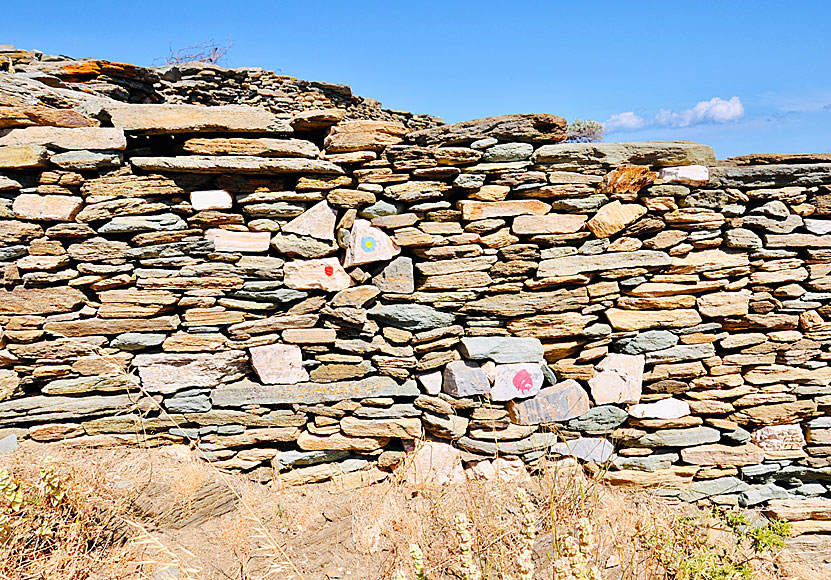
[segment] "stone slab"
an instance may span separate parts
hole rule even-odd
[[[540,390],[534,397],[520,401],[513,400],[508,402],[506,406],[512,422],[523,425],[546,424],[565,421],[585,414],[589,409],[589,401],[588,396],[581,386],[575,380],[569,379],[560,383]]]

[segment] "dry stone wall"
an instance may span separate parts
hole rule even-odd
[[[282,112],[252,106],[133,103],[43,83],[25,102],[14,101],[34,79],[0,72],[0,85],[19,89],[0,109],[0,436],[8,447],[21,438],[84,445],[162,444],[192,439],[219,467],[279,473],[289,482],[316,481],[350,470],[376,474],[396,464],[415,439],[448,442],[471,464],[502,454],[534,463],[546,455],[575,455],[589,465],[607,465],[604,478],[614,485],[657,488],[685,499],[756,505],[772,499],[831,496],[831,164],[825,156],[753,156],[718,162],[709,147],[689,142],[565,143],[566,122],[555,115],[512,115],[415,130],[393,120],[347,120],[336,110]]]

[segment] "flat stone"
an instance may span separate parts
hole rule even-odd
[[[422,415],[422,422],[426,431],[435,436],[444,439],[457,440],[467,433],[469,423],[468,419],[451,413],[439,414],[426,411]]]
[[[734,494],[748,491],[750,487],[748,484],[733,476],[712,479],[694,481],[683,491],[679,497],[682,501],[695,502],[710,497],[718,495]]]
[[[690,274],[716,270],[745,267],[749,266],[749,259],[746,253],[728,252],[717,249],[711,249],[693,252],[689,252],[684,258],[673,258],[668,272],[674,274]]]
[[[792,424],[788,425],[768,425],[755,430],[751,434],[751,441],[760,448],[766,451],[798,450],[803,448],[806,444],[802,429],[799,424]]]
[[[371,452],[386,447],[389,443],[389,439],[385,438],[357,437],[351,437],[338,433],[326,436],[318,436],[310,434],[308,431],[303,431],[297,440],[297,444],[300,449],[305,451],[320,450],[344,450],[362,452]]]
[[[405,304],[385,305],[379,303],[368,311],[369,316],[394,327],[409,330],[426,330],[445,327],[453,324],[456,318],[453,314],[440,311],[424,304]]]
[[[697,310],[685,309],[657,310],[626,310],[610,308],[605,313],[612,327],[619,331],[636,331],[657,328],[684,328],[698,325],[702,320]]]
[[[648,488],[673,489],[686,489],[700,468],[696,466],[674,466],[667,469],[659,469],[653,472],[631,469],[627,469],[616,471],[611,470],[604,473],[601,478],[603,482],[616,487],[639,489]]]
[[[123,374],[116,375],[100,375],[52,381],[42,387],[41,392],[46,395],[72,395],[93,392],[111,392],[115,391],[138,392],[138,380],[134,376]]]
[[[232,195],[228,192],[223,190],[204,190],[202,191],[194,191],[190,193],[190,200],[192,208],[197,211],[216,209],[229,209],[233,207],[234,199]]]
[[[531,143],[558,142],[565,140],[568,123],[561,117],[549,114],[516,114],[482,118],[413,132],[408,135],[408,139],[420,145],[470,143],[477,140],[492,138],[505,141],[517,141]]]
[[[390,260],[400,253],[400,249],[385,232],[372,226],[368,220],[357,219],[352,227],[349,245],[344,258],[343,267],[349,267],[361,264]]]
[[[540,263],[537,276],[542,278],[560,276],[566,276],[590,272],[596,272],[627,268],[657,267],[668,266],[672,263],[672,258],[664,252],[647,250],[637,250],[630,252],[620,252],[591,255],[577,255],[565,256],[548,260],[544,260]]]
[[[586,224],[587,228],[598,238],[606,238],[622,230],[627,226],[646,214],[646,208],[639,204],[622,204],[617,200],[603,206]]]
[[[636,337],[621,339],[616,343],[621,353],[633,355],[641,354],[653,351],[658,351],[670,348],[676,345],[679,339],[677,335],[665,330],[656,330],[639,333]]]
[[[459,349],[463,357],[474,360],[492,360],[497,363],[521,363],[542,362],[544,350],[540,340],[533,338],[490,336],[462,338]]]
[[[72,221],[83,207],[83,198],[74,196],[54,195],[20,194],[15,199],[11,209],[17,218],[36,221]]]
[[[512,231],[518,235],[555,234],[562,234],[578,232],[586,225],[587,216],[576,214],[546,214],[544,215],[519,215],[513,220]]]
[[[567,428],[571,430],[594,433],[609,432],[626,422],[629,416],[626,411],[618,407],[611,405],[600,405],[592,408],[579,416],[568,421]]]
[[[271,245],[279,254],[292,257],[313,258],[321,258],[332,254],[337,251],[337,246],[335,242],[331,240],[322,241],[308,236],[300,236],[292,234],[276,233],[271,240]]]
[[[615,469],[622,470],[634,470],[648,472],[669,469],[673,464],[679,460],[680,456],[675,453],[654,453],[646,456],[633,456],[631,457],[617,456],[612,460],[612,465]]]
[[[787,490],[770,482],[769,484],[758,486],[742,493],[739,497],[739,502],[742,507],[750,507],[773,500],[784,499],[791,497]]]
[[[266,384],[294,384],[309,380],[309,375],[303,367],[301,348],[295,345],[271,344],[249,348],[251,364],[261,381]]]
[[[494,382],[490,389],[489,396],[493,401],[504,401],[534,396],[542,386],[544,378],[539,363],[513,363],[496,365],[494,372]]]
[[[189,138],[182,145],[181,150],[187,153],[207,155],[250,155],[266,157],[306,157],[313,158],[318,156],[320,152],[317,146],[313,142],[297,139],[251,138],[232,137],[228,138]]]
[[[520,161],[528,159],[532,154],[535,148],[529,143],[516,143],[503,143],[494,145],[486,149],[483,154],[481,161],[491,163]]]
[[[450,190],[450,186],[443,182],[437,181],[409,181],[389,186],[384,190],[384,194],[395,200],[402,202],[414,202],[440,198],[444,197],[446,192]]]
[[[0,438],[0,455],[10,454],[17,450],[19,447],[17,436],[13,434]]]
[[[384,267],[381,273],[374,277],[372,282],[380,291],[385,293],[410,294],[414,292],[415,288],[415,284],[412,258],[404,256],[399,256]]]
[[[646,364],[675,363],[685,361],[706,359],[716,355],[715,347],[710,343],[703,343],[699,344],[686,344],[678,345],[659,351],[653,351],[645,354]]]
[[[8,146],[0,147],[0,169],[6,169],[19,170],[40,168],[46,166],[49,156],[49,152],[45,147],[34,145],[22,145],[18,146]]]
[[[712,317],[716,318],[728,316],[743,316],[748,314],[749,310],[749,302],[751,295],[750,290],[744,290],[737,292],[724,292],[705,294],[697,298],[697,304],[699,312],[704,316]]]
[[[222,252],[263,252],[268,251],[271,239],[270,232],[248,232],[227,230],[218,228],[212,228],[205,231],[204,237],[213,242],[216,250]]]
[[[150,392],[170,393],[190,387],[215,387],[221,383],[239,380],[250,372],[247,354],[243,351],[233,350],[207,354],[139,354],[132,360],[132,365],[137,368],[144,388]]]
[[[651,141],[646,142],[612,143],[566,143],[550,145],[544,145],[535,151],[532,159],[535,164],[552,164],[556,169],[568,171],[594,167],[608,168],[626,165],[647,165],[657,167],[666,167],[690,165],[713,165],[716,160],[714,151],[709,146],[683,141]]]
[[[323,450],[309,451],[286,450],[278,452],[272,461],[272,466],[279,471],[324,463],[328,463],[340,460],[346,458],[349,454],[346,450],[334,451],[327,451]]]
[[[355,120],[357,121],[344,121],[332,126],[324,141],[324,146],[327,153],[340,153],[365,150],[380,151],[386,146],[400,143],[408,131],[401,123],[386,121]]]
[[[102,226],[98,229],[99,233],[130,233],[150,231],[168,231],[183,230],[187,229],[187,224],[183,219],[176,215],[171,213],[148,216],[117,216]]]
[[[92,108],[100,107],[110,118],[113,125],[129,132],[148,134],[165,134],[207,132],[213,133],[232,132],[266,132],[271,131],[290,133],[292,129],[265,109],[241,105],[204,106],[187,104],[131,104],[109,100],[99,100],[90,104]]]
[[[126,146],[126,139],[122,130],[118,128],[102,127],[79,127],[75,128],[34,126],[24,128],[12,129],[0,136],[0,146],[17,145],[35,145],[66,150],[124,150]]]
[[[10,291],[0,288],[0,314],[17,315],[33,315],[63,313],[72,311],[86,302],[85,294],[74,288],[65,287],[47,288],[25,288],[19,285]]]
[[[614,447],[612,443],[605,439],[601,438],[591,438],[583,437],[556,443],[550,449],[550,455],[572,456],[584,461],[602,464],[609,460],[614,452]]]
[[[666,183],[681,183],[693,186],[702,186],[707,184],[710,178],[708,166],[702,165],[687,165],[689,166],[671,167],[662,168],[659,173],[659,178]]]
[[[336,339],[336,332],[334,329],[322,328],[295,328],[291,329],[286,329],[282,334],[283,340],[289,343],[296,344],[325,344],[334,343]]]
[[[636,403],[640,400],[643,376],[644,360],[643,355],[632,355],[609,353],[596,368],[597,372],[589,382],[593,398],[596,404],[615,403]]]
[[[38,126],[69,127],[90,127],[95,126],[99,123],[71,109],[56,109],[44,106],[34,105],[26,105],[22,106],[0,106],[0,128],[15,127]]]
[[[338,165],[328,161],[318,159],[294,158],[271,158],[233,155],[225,156],[212,156],[191,155],[171,157],[130,157],[130,162],[133,166],[146,171],[172,172],[183,173],[230,173],[274,175],[295,174],[343,174],[344,170]]]
[[[443,374],[443,389],[445,393],[455,397],[463,397],[487,394],[490,390],[490,383],[487,376],[483,370],[475,363],[467,361],[451,361],[445,368]]]
[[[735,466],[744,465],[753,465],[761,463],[765,458],[765,452],[751,442],[740,446],[714,444],[689,447],[681,450],[681,457],[685,462],[700,465],[731,465]]]
[[[462,200],[458,202],[458,206],[462,213],[462,220],[469,221],[492,218],[517,216],[524,215],[540,215],[545,214],[552,208],[549,204],[536,200],[522,200],[491,202],[486,202],[467,200]]]
[[[480,440],[465,436],[456,441],[459,448],[475,453],[492,456],[497,455],[522,455],[533,452],[548,449],[557,442],[558,438],[557,433],[537,432],[524,439],[511,441],[501,441],[493,442]]]
[[[661,429],[656,432],[643,435],[634,442],[635,446],[646,447],[689,447],[717,442],[721,437],[720,432],[716,429],[705,427],[695,427],[686,429]]]
[[[640,419],[676,419],[690,415],[690,407],[687,402],[672,398],[668,398],[652,403],[631,405],[627,410],[630,416]]]
[[[350,286],[352,280],[340,264],[337,258],[325,258],[313,260],[299,260],[287,262],[284,268],[284,281],[287,287],[297,289],[317,289],[331,292],[342,290]]]
[[[106,169],[120,166],[122,162],[122,156],[118,153],[87,151],[68,151],[68,152],[52,155],[48,160],[62,169],[74,171],[90,171]]]
[[[361,419],[356,417],[346,416],[340,422],[341,430],[344,434],[355,437],[372,437],[418,439],[422,437],[423,433],[421,419],[417,418],[366,419]]]
[[[164,341],[167,335],[163,334],[145,333],[125,333],[117,336],[110,341],[110,346],[121,350],[130,351],[134,351],[161,345]]]
[[[324,200],[315,205],[282,227],[282,231],[304,236],[310,236],[318,239],[327,240],[335,240],[334,231],[336,219],[336,212],[330,207],[328,203]]]
[[[223,386],[212,391],[211,396],[214,406],[234,408],[247,405],[315,404],[383,397],[417,397],[420,393],[415,381],[408,381],[401,385],[388,376],[373,376],[355,381],[340,381],[329,383],[305,383],[264,386],[246,381],[237,385]]]
[[[772,500],[764,510],[765,515],[774,519],[788,521],[796,521],[815,520],[826,521],[831,520],[831,500],[824,498],[818,498],[814,499],[786,499]]]
[[[506,407],[512,422],[524,425],[546,424],[563,421],[584,415],[589,409],[589,402],[587,394],[576,381],[570,379],[540,390],[534,397],[520,401],[512,400],[507,403]]]

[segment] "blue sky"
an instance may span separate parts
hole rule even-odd
[[[712,145],[720,158],[754,152],[831,152],[831,1],[639,1],[422,1],[213,1],[147,0],[140,2],[41,0],[37,3],[11,2],[2,9],[3,35],[0,42],[78,57],[89,56],[149,65],[167,56],[170,43],[175,49],[210,39],[233,41],[226,66],[260,66],[302,78],[351,84],[355,93],[380,100],[387,107],[439,115],[447,122],[507,113],[552,112],[570,119],[589,118],[609,123],[606,141],[669,139],[691,139]]]

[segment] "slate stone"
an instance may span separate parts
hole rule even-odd
[[[152,231],[170,231],[183,230],[187,229],[187,225],[185,221],[177,215],[170,213],[147,216],[117,216],[102,226],[97,230],[101,233],[128,233]]]
[[[26,255],[28,252],[28,247],[23,245],[12,246],[4,247],[0,248],[0,261],[11,260],[18,257]]]
[[[353,416],[364,418],[394,418],[417,417],[421,415],[421,411],[411,404],[403,403],[398,403],[387,407],[363,406],[353,412]]]
[[[644,435],[635,441],[635,446],[646,447],[687,447],[718,442],[721,436],[720,432],[715,429],[707,427],[694,427],[696,428],[678,429],[662,429],[656,432]]]
[[[787,499],[790,495],[786,489],[771,483],[754,487],[742,493],[739,497],[739,502],[742,507],[751,507],[771,500],[782,499]]]
[[[558,435],[554,433],[542,432],[538,432],[524,439],[511,441],[500,441],[494,442],[475,439],[467,436],[460,438],[457,443],[458,447],[464,450],[479,454],[492,456],[497,454],[504,455],[522,455],[537,450],[549,448],[557,442]]]
[[[567,428],[570,430],[595,433],[608,432],[613,430],[628,420],[628,415],[627,411],[619,407],[612,405],[600,405],[592,408],[578,417],[568,421]]]
[[[454,324],[456,317],[452,314],[443,312],[429,306],[420,304],[405,304],[385,305],[380,303],[368,311],[369,316],[394,327],[409,330],[426,330],[445,327]]]
[[[611,457],[614,452],[614,447],[612,443],[605,439],[601,438],[593,438],[581,437],[581,438],[555,443],[550,450],[550,455],[556,455],[573,456],[583,461],[589,461],[601,464],[605,463]]]
[[[521,337],[483,336],[481,337],[465,337],[460,340],[459,350],[463,357],[474,360],[491,360],[497,363],[521,363],[542,362],[544,350],[540,340],[535,338]]]
[[[722,437],[726,443],[730,443],[734,444],[739,445],[749,442],[751,439],[751,433],[744,429],[739,426],[736,430],[728,432],[723,433]]]
[[[490,388],[490,383],[487,376],[478,364],[468,361],[461,361],[455,360],[446,365],[443,374],[443,391],[448,394],[455,397],[463,397],[488,394]]]
[[[649,250],[638,250],[630,252],[617,252],[603,253],[591,256],[583,255],[561,257],[542,261],[539,266],[538,277],[570,276],[577,274],[628,268],[669,266],[672,262],[672,258],[664,252]]]
[[[203,353],[189,354],[180,353],[138,354],[131,363],[137,368],[143,385],[149,392],[170,393],[189,387],[214,387],[221,383],[242,379],[250,370],[247,354],[243,351],[232,350],[208,354]]]
[[[553,386],[541,389],[537,395],[529,399],[519,401],[515,400],[509,401],[506,406],[512,422],[523,425],[545,424],[564,421],[585,414],[589,408],[588,396],[581,386],[571,378]]]
[[[210,411],[212,406],[208,393],[204,391],[179,392],[172,397],[165,399],[164,404],[165,408],[170,412],[175,413],[204,413]]]
[[[148,333],[124,333],[113,338],[110,342],[109,346],[127,351],[134,351],[161,345],[168,336],[164,334]]]
[[[622,353],[627,354],[634,355],[663,350],[673,347],[678,343],[678,336],[668,331],[662,330],[652,330],[639,333],[636,337],[620,339],[616,343],[617,350]]]
[[[380,200],[375,203],[361,209],[357,214],[364,218],[369,219],[377,217],[399,214],[400,210],[398,206],[390,202],[384,200]]]
[[[41,392],[46,395],[60,395],[79,394],[91,392],[138,392],[138,380],[133,375],[119,374],[112,375],[97,375],[51,381],[41,388]]]
[[[647,456],[616,456],[612,462],[612,466],[619,470],[632,470],[652,472],[662,469],[667,469],[671,467],[673,463],[677,462],[680,458],[678,454],[674,453],[654,453]]]
[[[425,430],[437,437],[445,439],[456,440],[464,436],[467,431],[469,419],[453,414],[442,414],[425,411],[422,415],[422,422]]]
[[[711,357],[716,355],[714,344],[709,343],[702,344],[684,345],[679,345],[659,351],[653,351],[645,353],[645,362],[648,364],[673,363],[695,360],[699,360]]]
[[[350,399],[356,400],[380,397],[416,397],[421,394],[415,381],[410,380],[402,384],[387,376],[375,376],[355,381],[337,381],[329,383],[299,383],[291,385],[281,385],[267,386],[247,381],[214,389],[211,393],[211,399],[215,407],[225,407],[236,408],[247,405],[313,404],[335,402]]]
[[[746,483],[735,477],[730,476],[715,479],[694,481],[682,491],[679,498],[688,502],[695,502],[710,496],[740,493],[750,491],[750,486]]]
[[[413,263],[412,257],[400,256],[395,259],[385,266],[381,273],[374,277],[372,282],[381,292],[390,293],[410,294],[414,292],[415,286]]]

